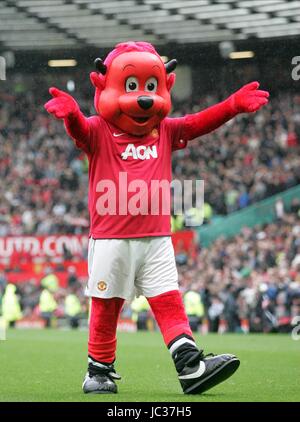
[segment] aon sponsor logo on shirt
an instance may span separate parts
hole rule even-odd
[[[130,157],[134,158],[132,159],[148,160],[152,158],[156,158],[158,157],[157,148],[155,145],[150,147],[149,145],[148,147],[141,145],[137,146],[137,147],[133,144],[128,144],[125,151],[121,154],[121,156],[123,160],[127,160],[129,156]]]

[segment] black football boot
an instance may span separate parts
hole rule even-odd
[[[114,380],[120,380],[121,376],[117,374],[114,368],[113,364],[100,363],[89,357],[88,360],[89,364],[88,367],[88,371],[85,376],[82,387],[84,393],[104,394],[108,394],[117,393],[117,386]]]
[[[214,355],[212,354],[204,355],[203,350],[198,350],[197,346],[192,338],[187,336],[181,336],[172,341],[168,346],[170,352],[174,361],[180,383],[185,394],[200,394],[208,390],[229,378],[238,368],[240,364],[239,360],[235,355],[227,354]]]

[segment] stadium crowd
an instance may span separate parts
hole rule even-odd
[[[44,235],[60,233],[82,234],[87,232],[89,224],[87,205],[87,176],[88,166],[86,158],[67,138],[62,124],[49,116],[43,109],[43,104],[47,99],[47,87],[52,84],[51,78],[41,75],[32,79],[17,75],[0,94],[0,178],[0,237],[25,234]],[[294,315],[300,315],[300,224],[299,203],[295,201],[290,213],[283,213],[275,224],[244,230],[229,242],[219,238],[210,248],[200,250],[193,260],[183,250],[177,257],[182,293],[196,292],[199,298],[195,315],[189,314],[196,322],[196,328],[206,317],[211,331],[219,331],[221,320],[226,319],[228,331],[240,331],[243,319],[248,319],[250,331],[286,330]],[[191,142],[186,149],[175,153],[173,159],[174,178],[183,179],[197,178],[205,180],[205,202],[210,206],[209,219],[216,215],[225,215],[280,192],[300,183],[300,95],[286,92],[277,94],[263,111],[250,117],[240,116],[212,134]],[[40,309],[42,292],[48,292],[52,297],[52,311],[42,313],[47,325],[52,315],[69,317],[73,327],[77,324],[72,315],[86,316],[88,306],[83,294],[83,284],[72,274],[67,289],[53,288],[44,283],[39,286],[32,282],[19,285],[14,293],[23,316],[30,315]],[[217,96],[206,95],[195,103],[192,98],[190,103],[175,103],[173,115],[178,116],[189,111],[196,111],[218,101]],[[80,81],[80,93],[74,92],[86,114],[93,114],[91,88]],[[7,287],[6,275],[3,271],[0,275],[0,295],[3,301]],[[67,85],[68,76],[57,79],[54,83],[61,88]],[[40,102],[36,100],[35,92],[40,92]],[[74,297],[80,298],[75,304]]]
[[[0,236],[25,234],[86,233],[89,225],[86,192],[88,167],[86,158],[72,143],[66,136],[62,123],[50,117],[43,109],[43,101],[47,99],[47,87],[52,83],[45,77],[35,78],[34,87],[28,88],[26,79],[18,77],[7,92],[0,93],[0,177],[3,182],[0,187]],[[197,178],[205,181],[205,201],[211,208],[210,217],[217,214],[223,215],[244,207],[300,183],[300,134],[300,95],[284,93],[272,99],[270,105],[256,115],[248,117],[240,116],[215,132],[202,138],[191,142],[187,148],[174,154],[173,161],[174,178],[181,179]],[[86,114],[93,114],[91,89],[81,87],[80,91],[84,96],[74,93]],[[194,106],[193,111],[203,108],[218,101],[217,97],[207,95],[199,100],[199,106]],[[180,115],[192,109],[189,103],[175,105],[173,116]],[[61,87],[66,86],[66,77],[55,83]],[[37,102],[34,93],[37,89],[41,94],[41,101]]]
[[[270,105],[251,117],[241,115],[216,131],[198,140],[191,142],[188,148],[174,154],[173,163],[173,176],[181,180],[192,178],[205,180],[205,200],[213,209],[213,213],[224,215],[245,207],[296,185],[300,183],[300,95],[283,94],[271,100]],[[216,97],[206,97],[201,103],[201,107],[218,102]],[[174,115],[181,115],[180,111]]]
[[[221,323],[225,321],[227,331],[234,332],[245,330],[254,332],[289,331],[294,316],[300,315],[300,202],[295,199],[291,212],[285,213],[274,223],[253,229],[244,228],[240,234],[230,240],[220,238],[208,248],[199,250],[194,258],[181,251],[176,256],[179,273],[180,289],[187,298],[192,292],[191,301],[185,303],[193,327],[198,330],[204,320],[208,321],[210,331],[219,331]],[[48,325],[52,315],[59,318],[68,317],[72,326],[77,326],[79,318],[86,317],[88,306],[87,300],[83,295],[83,287],[86,280],[79,280],[74,272],[70,271],[67,289],[60,288],[55,274],[46,274],[39,285],[33,282],[19,284],[17,289],[23,316],[41,313]],[[145,301],[137,301],[132,308],[126,306],[124,312],[128,317],[135,313],[147,318],[151,315]],[[0,273],[0,297],[4,295],[7,288],[4,273]],[[247,327],[243,326],[243,321],[247,321]]]
[[[220,321],[224,318],[227,322],[228,331],[240,331],[242,319],[248,319],[250,331],[284,331],[289,329],[292,318],[300,314],[300,201],[294,200],[291,213],[284,213],[276,222],[261,227],[249,228],[244,228],[241,233],[229,240],[221,238],[214,242],[209,248],[200,250],[195,259],[189,259],[187,255],[185,262],[181,256],[178,264],[181,288],[184,292],[190,290],[200,293],[205,310],[205,315],[209,318],[211,330],[218,330]]]

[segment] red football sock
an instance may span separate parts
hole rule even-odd
[[[112,363],[115,359],[116,346],[117,342],[116,333],[118,319],[125,299],[118,298],[104,299],[92,297],[89,329],[89,333],[88,352],[89,356],[99,362],[108,363]]]
[[[181,295],[178,290],[173,290],[155,297],[147,298],[155,317],[167,346],[177,337],[182,335],[186,335],[193,338],[189,323],[184,307]]]

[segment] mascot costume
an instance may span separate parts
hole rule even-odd
[[[259,82],[249,83],[224,101],[201,112],[178,118],[167,118],[171,108],[170,92],[175,81],[174,71],[178,61],[174,59],[165,64],[153,46],[145,42],[128,42],[119,44],[108,55],[104,61],[95,59],[96,71],[89,76],[95,88],[94,106],[98,115],[86,118],[75,100],[68,94],[53,87],[49,90],[53,98],[45,104],[46,110],[59,119],[63,119],[66,130],[77,146],[85,152],[89,160],[89,191],[90,233],[88,262],[89,276],[86,293],[91,299],[88,351],[88,370],[83,383],[83,392],[88,393],[117,393],[116,380],[120,379],[114,368],[116,348],[116,331],[118,319],[125,300],[131,299],[136,292],[147,298],[174,363],[183,392],[187,394],[199,394],[227,379],[236,371],[240,363],[237,357],[230,354],[206,355],[196,346],[184,308],[178,285],[178,278],[171,239],[170,224],[170,213],[162,212],[161,205],[156,209],[139,205],[141,194],[136,200],[137,186],[150,204],[153,194],[151,181],[171,181],[171,152],[185,147],[189,141],[214,130],[240,113],[254,113],[268,102],[269,93],[259,90]]]

